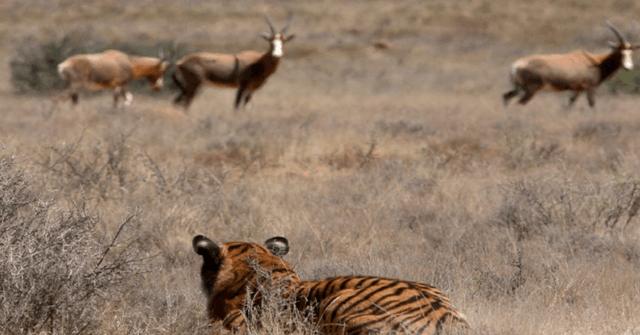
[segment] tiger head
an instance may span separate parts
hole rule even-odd
[[[202,235],[198,235],[193,238],[193,249],[203,260],[201,272],[202,288],[208,299],[208,309],[211,320],[222,320],[230,313],[243,307],[246,297],[247,290],[255,288],[259,278],[258,271],[270,274],[271,278],[275,280],[284,279],[294,282],[299,282],[299,278],[291,266],[282,257],[288,253],[289,247],[287,239],[283,237],[273,237],[265,241],[263,245],[247,242],[229,242],[219,245]]]

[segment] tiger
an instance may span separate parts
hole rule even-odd
[[[259,284],[258,269],[269,274],[273,280],[283,283],[285,294],[296,302],[296,308],[307,310],[311,308],[321,333],[327,335],[366,334],[439,334],[451,330],[456,331],[470,329],[465,316],[454,307],[444,293],[431,285],[412,281],[371,276],[341,276],[316,280],[302,280],[290,264],[281,258],[289,252],[289,244],[286,238],[279,236],[268,239],[262,244],[247,242],[227,242],[219,245],[203,235],[193,237],[193,250],[202,257],[201,280],[202,288],[208,300],[207,305],[208,316],[211,322],[222,321],[223,327],[235,334],[247,334],[247,316],[245,312],[247,305],[247,293],[254,290]],[[254,305],[261,299],[255,295],[251,300]]]

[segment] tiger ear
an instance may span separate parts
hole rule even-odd
[[[266,248],[275,256],[283,256],[287,254],[289,250],[289,244],[286,238],[280,236],[276,236],[268,239],[264,242]]]
[[[203,257],[205,261],[212,260],[217,260],[220,256],[220,249],[217,244],[206,237],[202,235],[197,235],[193,238],[192,245],[195,252]]]

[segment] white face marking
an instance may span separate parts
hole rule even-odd
[[[632,70],[634,66],[632,58],[632,50],[628,49],[621,51],[622,55],[622,65],[624,69],[628,70]]]
[[[279,34],[277,34],[272,42],[273,49],[272,54],[273,56],[278,58],[283,56],[283,45],[282,36]]]
[[[163,86],[163,78],[161,77],[159,78],[155,81],[154,86],[160,88]]]

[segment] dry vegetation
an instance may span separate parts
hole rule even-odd
[[[507,88],[507,66],[512,59],[532,51],[565,51],[580,47],[601,50],[610,34],[602,24],[609,17],[634,41],[640,41],[639,2],[621,0],[589,1],[350,1],[188,1],[25,1],[12,0],[0,2],[0,107],[0,333],[183,334],[209,334],[198,275],[199,259],[190,249],[191,236],[200,232],[218,240],[261,240],[274,235],[288,236],[292,249],[289,259],[303,278],[355,273],[399,277],[431,283],[447,291],[478,334],[640,334],[640,150],[638,96],[613,93],[614,85],[600,88],[597,109],[589,110],[581,100],[571,112],[563,109],[567,96],[543,95],[522,107],[502,108],[499,94]],[[103,45],[155,45],[148,41],[174,41],[195,49],[226,51],[266,47],[256,35],[264,26],[260,16],[263,10],[282,20],[288,7],[297,15],[292,29],[299,37],[287,47],[282,66],[245,112],[232,113],[233,91],[209,89],[198,97],[187,116],[172,106],[168,95],[136,95],[132,109],[112,110],[109,94],[84,99],[76,109],[64,104],[54,109],[48,95],[18,94],[10,81],[10,63],[29,37],[53,41],[76,31],[90,29]],[[267,334],[282,334],[293,322],[300,333],[314,333],[300,314],[277,320],[285,306],[275,301],[264,316]]]

